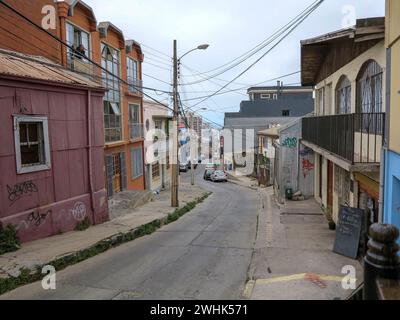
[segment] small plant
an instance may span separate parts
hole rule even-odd
[[[85,217],[83,221],[78,222],[75,228],[76,231],[82,231],[86,230],[90,227],[91,223],[88,217]]]
[[[16,228],[12,225],[7,225],[4,229],[0,224],[0,255],[1,255],[8,252],[12,252],[18,250],[20,247],[19,239],[18,238]]]

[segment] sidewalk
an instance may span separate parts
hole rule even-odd
[[[95,247],[103,241],[114,241],[111,246],[121,239],[125,234],[135,231],[140,227],[153,222],[161,222],[158,220],[167,218],[170,213],[174,212],[174,208],[170,207],[170,191],[163,191],[159,195],[155,195],[153,201],[130,211],[130,213],[116,216],[110,221],[100,225],[93,226],[84,231],[76,231],[63,234],[38,240],[24,244],[18,251],[5,254],[0,257],[0,278],[17,277],[19,276],[21,268],[28,269],[33,273],[43,266],[59,259],[65,258],[66,260],[70,259],[79,252]],[[182,183],[180,186],[180,208],[191,202],[195,202],[207,193],[205,190],[197,186]]]
[[[272,187],[266,189],[259,189],[260,197],[260,204],[259,229],[253,257],[249,272],[249,280],[244,297],[256,300],[321,300],[344,299],[350,295],[353,290],[343,290],[341,282],[345,275],[341,273],[343,267],[348,265],[356,267],[357,287],[363,279],[362,268],[358,261],[350,259],[334,253],[332,250],[336,232],[329,230],[327,221],[318,205],[314,199],[298,202],[288,202],[279,208],[274,200]]]
[[[250,178],[246,176],[235,176],[229,173],[227,173],[229,183],[230,182],[241,186],[250,188],[254,190],[258,190],[258,183],[256,179],[254,178]]]

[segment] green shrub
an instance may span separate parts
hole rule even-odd
[[[20,247],[19,239],[18,238],[16,228],[12,225],[8,225],[4,228],[3,229],[0,225],[0,255],[1,255],[8,252],[12,252],[18,250]]]
[[[86,230],[90,227],[91,223],[89,218],[87,217],[85,217],[85,219],[77,223],[76,227],[75,228],[76,231],[82,231]]]

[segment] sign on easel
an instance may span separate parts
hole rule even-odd
[[[363,225],[365,212],[361,209],[344,206],[340,208],[338,224],[336,230],[336,236],[333,251],[341,255],[351,258],[356,259],[358,255],[359,246],[361,237],[362,225]]]

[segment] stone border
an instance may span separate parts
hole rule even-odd
[[[201,203],[210,196],[212,192],[205,193],[194,201],[188,203],[181,208],[177,208],[174,212],[168,214],[166,217],[156,220],[123,233],[121,232],[110,237],[104,239],[85,249],[80,250],[76,252],[68,253],[67,254],[40,266],[35,266],[35,269],[31,270],[27,268],[20,268],[20,275],[16,277],[0,278],[0,295],[15,289],[21,286],[42,280],[45,275],[42,274],[42,267],[46,265],[50,265],[54,267],[56,271],[60,271],[70,266],[86,260],[111,249],[146,235],[150,235],[163,226],[176,221],[181,217],[195,208],[197,204]]]

